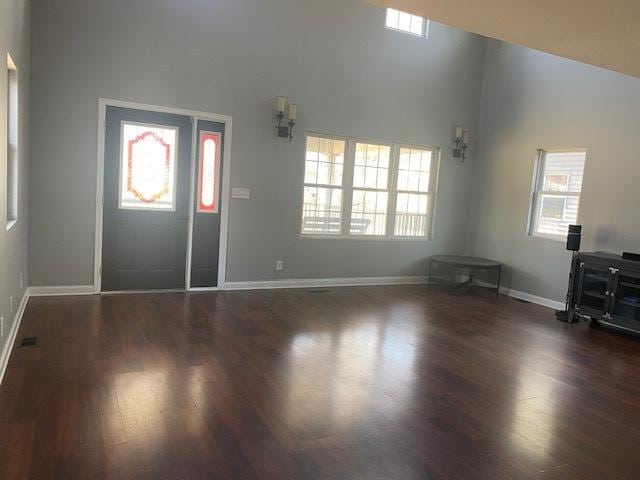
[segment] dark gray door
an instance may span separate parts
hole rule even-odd
[[[224,137],[224,124],[215,122],[198,120],[197,125],[197,164],[196,179],[197,187],[195,191],[196,198],[194,216],[191,268],[191,287],[198,288],[218,286],[218,264],[220,235],[222,168]]]
[[[102,257],[102,291],[173,289],[185,289],[186,252],[187,248],[192,123],[191,117],[107,106],[105,138],[103,248]]]

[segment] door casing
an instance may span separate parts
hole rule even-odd
[[[196,181],[195,176],[197,172],[196,145],[197,139],[196,128],[192,128],[192,141],[189,189],[190,201],[189,211],[185,285],[185,291],[213,291],[225,288],[226,276],[227,252],[228,238],[228,219],[230,196],[230,184],[232,129],[232,116],[190,110],[137,103],[112,99],[100,98],[98,102],[98,131],[96,187],[95,245],[94,254],[94,294],[101,294],[101,286],[103,224],[104,178],[106,107],[111,106],[181,115],[191,117],[195,127],[196,120],[206,120],[223,123],[225,127],[222,162],[222,199],[220,207],[221,222],[220,227],[220,243],[218,257],[218,286],[209,288],[191,288],[191,262],[193,239],[193,229]]]

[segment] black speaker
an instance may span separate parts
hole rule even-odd
[[[581,235],[582,225],[570,225],[568,234],[567,239],[567,243],[566,248],[567,250],[576,252],[580,250],[581,242]]]

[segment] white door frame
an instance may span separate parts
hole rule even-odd
[[[185,285],[185,291],[191,291],[216,290],[224,288],[226,280],[226,273],[230,192],[231,154],[232,134],[232,116],[197,111],[102,98],[98,100],[98,125],[96,191],[95,243],[94,260],[94,294],[101,293],[101,285],[103,225],[104,183],[104,165],[106,122],[106,106],[113,106],[141,110],[174,114],[191,117],[193,122],[190,174],[190,206],[188,226],[188,240],[186,256]],[[197,125],[197,120],[204,120],[217,122],[225,124],[224,143],[222,165],[223,176],[222,181],[222,199],[220,209],[221,218],[218,266],[218,286],[211,288],[191,288],[190,283],[193,224],[194,219],[196,159]]]

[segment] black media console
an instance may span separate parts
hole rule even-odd
[[[572,283],[570,287],[569,314],[569,322],[575,321],[579,318],[586,318],[606,326],[633,332],[640,333],[640,262],[626,259],[619,255],[603,252],[579,253],[574,256],[572,266]]]

